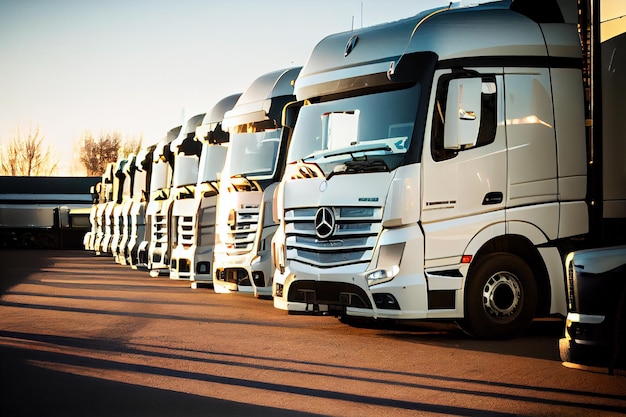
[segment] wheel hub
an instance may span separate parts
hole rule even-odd
[[[486,312],[493,317],[498,318],[508,317],[514,314],[521,302],[521,291],[519,282],[516,276],[508,272],[498,272],[490,277],[487,281],[483,289],[483,305]]]

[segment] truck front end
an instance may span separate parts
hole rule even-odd
[[[232,109],[241,94],[233,94],[222,99],[207,113],[202,123],[196,130],[196,136],[202,143],[197,182],[195,190],[195,197],[193,205],[193,216],[187,217],[186,222],[187,227],[192,226],[191,230],[185,231],[179,223],[179,242],[185,242],[187,247],[180,251],[180,258],[188,265],[191,287],[195,288],[203,284],[212,284],[213,251],[215,243],[215,233],[216,211],[219,193],[219,176],[223,168],[228,147],[229,134],[222,129],[222,123],[225,113]],[[186,232],[186,237],[180,234]]]
[[[418,17],[349,33],[329,36],[317,45],[296,82],[295,93],[304,104],[297,117],[287,158],[288,163],[277,196],[276,207],[280,225],[273,241],[273,256],[276,267],[273,286],[274,306],[280,309],[305,312],[330,312],[334,314],[384,318],[426,318],[428,305],[424,261],[424,239],[420,224],[420,158],[430,89],[437,56],[429,52],[412,53],[401,58],[417,22],[427,17],[431,11]]]
[[[136,171],[136,160],[137,156],[134,154],[130,154],[127,159],[127,162],[123,169],[124,179],[122,197],[122,207],[120,216],[121,220],[121,236],[118,242],[118,245],[114,253],[115,261],[120,264],[125,265],[129,265],[129,250],[128,246],[131,240],[132,226],[131,212],[133,208],[134,201],[133,197],[134,185]]]
[[[135,159],[135,172],[133,184],[132,203],[129,214],[130,222],[130,234],[127,246],[127,264],[137,270],[139,262],[138,256],[140,243],[145,240],[146,230],[146,218],[145,213],[149,192],[149,178],[152,162],[152,153],[155,148],[153,145],[141,150]]]
[[[294,100],[293,84],[301,68],[291,68],[266,74],[258,78],[241,96],[232,110],[225,114],[223,128],[230,133],[230,143],[220,181],[220,191],[216,225],[216,240],[214,252],[213,283],[216,292],[240,291],[253,293],[257,296],[271,296],[271,287],[273,266],[271,260],[270,241],[277,227],[273,220],[271,207],[273,191],[282,175],[289,135],[282,125],[282,110],[285,105]]]
[[[149,241],[145,244],[147,268],[151,276],[168,275],[169,271],[170,241],[170,216],[173,199],[171,192],[174,160],[174,156],[170,148],[171,143],[178,137],[182,130],[182,126],[173,129],[158,143],[153,155],[153,161],[151,170],[150,199],[146,209],[146,222],[150,232]],[[142,258],[140,245],[140,263]]]
[[[616,361],[624,338],[623,328],[626,317],[626,246],[614,246],[614,247],[591,249],[573,252],[568,255],[565,262],[567,277],[569,310],[566,321],[565,336],[559,342],[561,359],[566,362],[605,366],[610,366],[612,361]]]
[[[420,98],[425,93],[420,82],[395,85],[386,80],[387,65],[379,80],[372,75],[367,82],[369,88],[379,81],[380,91],[328,101],[312,103],[301,108],[287,160],[294,162],[287,167],[281,192],[283,212],[280,237],[274,239],[277,270],[274,277],[274,301],[276,307],[293,311],[322,311],[329,308],[347,309],[354,315],[381,317],[397,317],[404,313],[417,318],[426,315],[425,282],[423,271],[423,235],[419,225],[420,174],[418,164],[400,165],[409,152],[418,157],[421,138],[414,134]],[[433,57],[423,55],[423,68],[433,68]],[[414,295],[423,294],[423,299]]]
[[[191,265],[189,253],[195,248],[197,204],[196,189],[202,143],[196,134],[196,130],[203,120],[206,114],[199,114],[188,120],[186,129],[187,133],[183,138],[172,143],[171,149],[175,156],[175,163],[173,181],[173,200],[170,223],[172,238],[170,244],[171,255],[169,265],[169,275],[171,279],[190,279],[191,273]]]

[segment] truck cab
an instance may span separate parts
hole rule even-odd
[[[152,145],[141,150],[135,159],[135,171],[133,183],[132,202],[129,214],[130,222],[130,233],[127,245],[127,264],[137,270],[139,245],[145,240],[146,230],[146,222],[145,215],[146,207],[149,196],[150,182],[149,183],[152,163],[152,153],[156,146]]]
[[[256,79],[240,97],[232,110],[225,114],[222,128],[230,134],[229,148],[220,181],[216,226],[216,236],[214,252],[213,279],[214,290],[218,293],[236,291],[253,293],[257,296],[271,296],[272,268],[270,243],[277,226],[273,221],[272,210],[272,198],[274,189],[282,177],[290,130],[282,128],[282,108],[294,99],[293,84],[301,68],[297,67],[271,72]]]
[[[469,334],[485,338],[505,338],[519,336],[536,316],[567,315],[562,254],[588,237],[593,228],[588,197],[588,140],[582,52],[576,2],[547,1],[536,7],[537,2],[520,0],[492,2],[468,7],[452,6],[429,10],[407,19],[326,37],[314,48],[294,87],[297,100],[303,103],[293,129],[285,173],[276,196],[276,216],[280,224],[273,241],[274,272],[274,307],[290,311],[311,312],[327,311],[342,317],[357,316],[390,319],[445,319],[458,321]],[[626,219],[624,187],[614,195],[613,217]],[[601,139],[606,148],[615,151],[624,145],[616,132],[605,131]],[[626,183],[624,171],[615,170],[603,178],[612,184]]]
[[[122,169],[121,201],[120,206],[116,214],[116,219],[118,223],[119,236],[112,248],[112,252],[116,263],[124,265],[128,265],[128,244],[130,239],[131,229],[131,222],[130,213],[133,205],[134,177],[136,173],[136,154],[129,154],[126,159],[126,163]]]
[[[188,184],[197,178],[198,162],[198,156],[193,153],[197,152],[198,144],[194,142],[196,128],[202,120],[205,114],[198,114],[188,119],[178,136],[172,142],[163,144],[162,153],[153,165],[152,189],[154,190],[151,201],[148,206],[148,215],[152,215],[150,223],[152,233],[148,253],[148,267],[151,276],[169,275],[171,251],[177,237],[174,225],[172,212],[175,201],[180,200],[191,194],[187,189]]]
[[[152,155],[148,193],[149,197],[146,207],[146,235],[143,241],[139,244],[138,251],[138,260],[137,269],[146,270],[150,271],[154,262],[153,257],[157,242],[152,242],[156,238],[163,239],[162,235],[159,231],[162,226],[164,220],[162,217],[162,207],[164,203],[169,197],[169,191],[171,182],[173,158],[171,154],[169,146],[172,141],[177,138],[183,126],[178,126],[169,130],[167,133],[160,141],[156,143]],[[160,256],[156,258],[160,264],[164,264]],[[161,250],[161,241],[158,246],[160,252]],[[158,270],[154,274],[159,275]]]
[[[193,196],[186,194],[189,198],[181,199],[174,202],[173,216],[177,234],[176,244],[172,251],[170,266],[170,278],[190,279],[192,288],[197,288],[200,283],[212,283],[211,267],[213,259],[213,249],[215,242],[215,215],[218,196],[219,192],[218,177],[223,167],[226,155],[228,143],[228,133],[222,130],[221,125],[225,112],[231,109],[241,94],[234,94],[221,99],[204,117],[200,125],[196,129],[195,139],[201,147],[196,182],[187,186],[187,191],[193,191]]]
[[[190,210],[195,198],[195,188],[197,180],[202,143],[196,136],[196,130],[206,115],[202,113],[190,118],[187,122],[183,133],[169,146],[174,158],[174,166],[171,195],[171,210],[167,220],[169,233],[165,234],[169,236],[168,262],[169,273],[170,279],[190,279],[187,274],[188,264],[179,257],[180,251],[186,246],[185,237],[191,232],[188,217],[193,216],[194,210]]]
[[[86,251],[94,251],[95,238],[97,233],[97,222],[96,218],[98,205],[100,196],[100,192],[102,185],[101,181],[90,187],[90,192],[92,196],[92,205],[89,212],[89,217],[90,229],[83,238],[83,246]]]
[[[110,218],[107,222],[107,214],[112,210],[113,200],[113,185],[114,179],[115,163],[113,162],[107,164],[102,175],[102,180],[100,184],[100,194],[96,208],[95,218],[96,224],[96,232],[94,242],[94,250],[96,255],[101,255],[106,252],[105,249],[105,235],[110,234]]]

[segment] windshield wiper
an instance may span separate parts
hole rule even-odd
[[[341,149],[335,152],[325,153],[321,158],[327,158],[335,156],[346,155],[350,155],[354,161],[355,160],[354,153],[364,152],[379,151],[391,152],[392,150],[388,145],[384,144],[376,143],[377,144],[362,144],[353,146],[353,147]]]
[[[387,165],[384,161],[379,159],[371,160],[363,159],[365,160],[357,160],[347,161],[341,165],[337,165],[328,175],[326,178],[327,181],[335,175],[344,174],[369,173],[374,172],[389,172],[389,169]]]

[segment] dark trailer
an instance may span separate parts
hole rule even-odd
[[[101,177],[26,177],[0,176],[0,248],[35,248],[58,249],[77,249],[82,247],[82,237],[90,229],[89,212],[94,200],[93,189]]]

